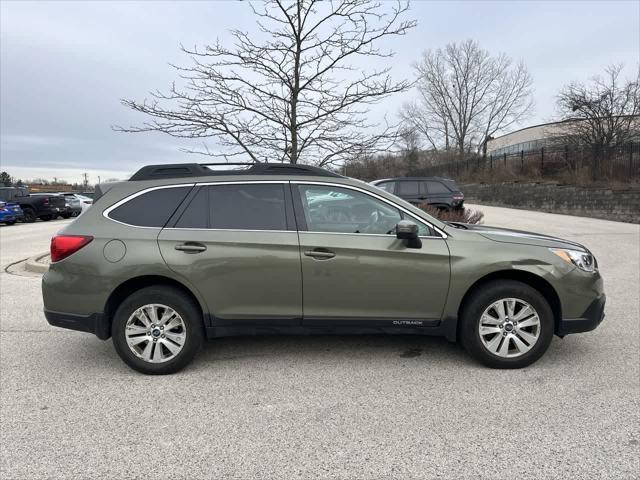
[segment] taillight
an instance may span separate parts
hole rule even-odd
[[[45,206],[49,205],[49,200],[48,198],[44,198],[43,203],[44,207]]]
[[[93,236],[69,235],[56,235],[51,240],[50,250],[51,262],[57,262],[67,257],[81,249],[93,240]]]

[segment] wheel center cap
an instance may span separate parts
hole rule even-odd
[[[152,330],[152,335],[155,337],[159,337],[161,333],[159,329],[157,328],[156,328]]]
[[[510,332],[514,329],[512,328],[514,328],[512,323],[506,323],[504,326],[505,331]]]

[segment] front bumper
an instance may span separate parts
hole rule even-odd
[[[100,339],[105,340],[109,338],[111,334],[110,329],[110,325],[104,315],[99,313],[95,313],[88,315],[80,315],[53,311],[44,309],[45,319],[50,325],[63,328],[95,334]]]
[[[604,309],[606,301],[606,295],[602,294],[591,303],[582,315],[578,318],[564,318],[559,321],[556,333],[558,336],[563,337],[568,334],[578,333],[591,331],[598,327],[604,318]]]

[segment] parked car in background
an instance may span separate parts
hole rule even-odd
[[[0,223],[4,223],[8,225],[12,225],[16,223],[17,219],[12,210],[8,208],[6,202],[0,202]]]
[[[81,202],[82,206],[82,210],[83,212],[89,208],[93,203],[93,199],[90,197],[88,197],[83,194],[75,194],[76,198],[78,198]]]
[[[370,182],[374,185],[407,201],[415,205],[427,204],[443,210],[462,209],[464,202],[464,195],[454,180],[440,177],[404,177],[400,178],[383,179]]]
[[[16,203],[21,207],[24,215],[24,221],[28,223],[34,222],[39,218],[44,221],[47,221],[58,217],[61,213],[66,211],[65,202],[64,197],[59,195],[45,194],[30,194],[27,188],[23,187],[0,187],[0,201]]]
[[[60,192],[60,195],[64,196],[66,202],[67,212],[61,216],[65,218],[75,217],[81,214],[84,210],[84,205],[82,201],[78,196],[78,194],[71,192]]]
[[[0,203],[4,203],[4,207],[11,212],[14,217],[15,217],[16,221],[24,221],[24,213],[21,208],[19,204],[14,202],[2,202]]]
[[[93,333],[101,339],[112,337],[115,350],[130,367],[150,375],[177,372],[193,358],[205,337],[266,334],[388,333],[444,336],[451,341],[460,341],[471,355],[492,368],[520,368],[531,364],[543,355],[554,336],[595,330],[604,317],[605,296],[597,262],[587,248],[575,242],[533,233],[440,221],[415,206],[375,187],[313,166],[260,163],[242,171],[217,171],[198,164],[144,166],[128,181],[98,186],[98,204],[60,231],[51,241],[51,264],[42,281],[45,318],[51,325]],[[552,361],[570,362],[556,354]]]

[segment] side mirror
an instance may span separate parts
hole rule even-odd
[[[418,235],[418,225],[410,221],[406,220],[402,220],[397,223],[396,228],[396,235],[398,239],[405,240],[407,248],[414,248],[418,249],[422,247],[422,242]]]

